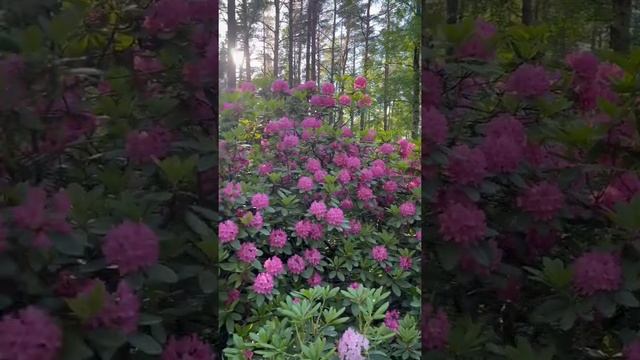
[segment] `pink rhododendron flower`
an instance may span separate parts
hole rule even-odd
[[[278,79],[273,82],[271,87],[271,91],[275,93],[284,93],[288,92],[289,88],[288,83],[284,80]]]
[[[134,70],[143,74],[147,74],[156,73],[164,70],[164,66],[162,64],[159,59],[149,56],[143,56],[135,55],[134,58]]]
[[[253,207],[259,210],[269,207],[269,198],[267,194],[259,193],[258,193],[252,196],[251,203]]]
[[[373,99],[368,95],[365,94],[359,101],[358,99],[357,106],[360,108],[367,108],[371,107],[373,103]]]
[[[572,266],[573,276],[572,280],[573,288],[577,294],[584,296],[590,296],[602,291],[616,291],[622,286],[622,268],[620,258],[616,255],[604,252],[593,251],[584,254],[574,261]]]
[[[383,185],[383,190],[388,193],[394,193],[398,190],[398,186],[396,182],[392,180],[388,180],[390,181],[386,181]]]
[[[314,201],[310,206],[309,210],[311,214],[315,216],[318,219],[322,219],[324,218],[327,211],[326,206],[323,201]]]
[[[357,192],[358,199],[364,201],[366,201],[374,198],[373,192],[370,188],[366,187],[360,187]]]
[[[306,177],[303,177],[299,178],[297,186],[299,190],[306,192],[312,190],[314,185],[313,180],[309,177],[304,176]]]
[[[315,266],[319,265],[322,258],[322,254],[316,249],[315,248],[311,248],[304,251],[304,258],[306,262],[314,266]]]
[[[416,239],[421,241],[422,239],[422,234],[421,230],[418,230],[416,233]]]
[[[386,247],[383,245],[378,245],[373,247],[372,252],[372,258],[376,261],[380,262],[384,261],[388,259],[388,255]]]
[[[240,299],[240,291],[237,289],[231,289],[228,294],[225,303],[226,306],[232,305],[232,304]]]
[[[330,96],[334,94],[335,92],[335,88],[334,84],[330,83],[323,83],[321,86],[321,92],[323,95]]]
[[[354,282],[349,285],[349,288],[353,289],[357,289],[360,288],[361,284],[357,282]]]
[[[349,171],[345,169],[342,169],[338,174],[338,181],[342,184],[347,184],[352,180],[351,175]]]
[[[326,176],[327,176],[327,172],[323,170],[319,170],[315,172],[314,171],[313,177],[314,175],[314,179],[316,182],[323,183]]]
[[[398,141],[399,148],[399,152],[402,159],[407,159],[413,151],[415,148],[415,144],[412,143],[406,139],[403,138]]]
[[[586,79],[592,79],[596,76],[598,71],[599,61],[593,53],[589,52],[576,52],[570,54],[566,57],[566,61],[579,78]]]
[[[306,266],[304,259],[300,256],[298,255],[294,255],[288,259],[287,262],[287,266],[290,272],[297,275],[302,273],[305,270]]]
[[[270,174],[272,172],[273,168],[273,167],[270,163],[266,163],[258,166],[258,172],[261,176],[265,176]]]
[[[360,222],[354,219],[353,219],[349,221],[349,228],[346,232],[350,235],[356,235],[360,234],[362,226]]]
[[[161,356],[161,360],[209,360],[213,359],[213,353],[209,345],[201,341],[196,334],[191,334],[193,335],[176,339],[174,336],[171,336],[168,341]]]
[[[299,143],[299,138],[295,135],[286,135],[280,144],[283,150],[291,149],[297,147]]]
[[[303,129],[317,129],[321,127],[323,122],[319,119],[314,117],[307,117],[302,121],[301,125]]]
[[[255,93],[256,89],[256,86],[251,82],[243,82],[240,86],[239,88],[241,92],[251,93]]]
[[[147,225],[140,223],[135,223],[128,220],[109,231],[105,236],[102,246],[102,251],[106,259],[108,264],[117,266],[120,274],[124,275],[135,272],[139,270],[147,268],[157,263],[159,256],[159,240],[156,234]]]
[[[274,286],[274,280],[272,275],[268,273],[261,273],[256,276],[253,286],[253,291],[258,294],[266,295],[272,293]]]
[[[160,127],[156,127],[147,131],[135,131],[128,134],[126,141],[126,152],[128,157],[133,163],[138,164],[151,162],[153,158],[162,159],[168,154],[172,137],[169,131]]]
[[[103,306],[99,313],[89,320],[89,326],[94,329],[98,328],[107,329],[118,330],[126,334],[131,334],[137,330],[139,317],[140,301],[134,291],[125,280],[121,280],[118,285],[116,292],[110,295],[106,298]],[[95,281],[85,289],[84,295],[90,292],[96,284]]]
[[[300,238],[305,239],[309,237],[312,230],[312,223],[306,220],[301,220],[296,223],[295,228],[296,235]]]
[[[320,224],[312,224],[311,229],[310,238],[313,240],[320,240],[322,239],[324,235],[323,230],[323,226]]]
[[[354,81],[354,86],[353,84],[354,90],[362,90],[366,88],[367,84],[367,79],[362,76],[357,76]]]
[[[352,102],[351,97],[349,97],[349,96],[344,94],[339,97],[338,102],[341,106],[350,106]]]
[[[471,149],[466,145],[458,145],[453,148],[448,160],[447,171],[449,176],[453,182],[461,185],[478,184],[488,175],[486,162],[484,153],[478,148]]]
[[[523,98],[537,97],[545,95],[549,92],[551,85],[551,79],[544,67],[527,64],[523,64],[516,69],[509,77],[506,82],[504,87],[507,92],[512,93]]]
[[[241,262],[248,263],[252,263],[257,257],[257,248],[254,243],[250,242],[246,242],[241,244],[240,248],[236,251],[236,255]]]
[[[344,211],[348,211],[353,209],[353,202],[349,199],[344,199],[340,204],[340,208],[344,210]]]
[[[324,99],[322,96],[318,95],[314,95],[310,98],[309,103],[313,106],[320,107],[324,106]]]
[[[383,154],[385,155],[389,155],[393,153],[394,152],[394,148],[393,144],[385,143],[379,147],[379,151]]]
[[[429,350],[437,350],[442,349],[447,345],[450,331],[450,326],[448,318],[445,312],[441,309],[435,312],[432,305],[428,304],[424,304],[421,318],[422,322],[422,343],[425,348]]]
[[[305,169],[311,173],[315,173],[317,171],[322,169],[321,164],[321,163],[318,159],[310,158],[306,161]]]
[[[484,237],[487,229],[486,224],[486,220],[484,212],[472,204],[449,203],[444,210],[438,217],[440,225],[440,232],[445,240],[460,244],[467,245],[475,243]]]
[[[44,311],[37,307],[30,306],[16,312],[5,314],[0,322],[0,358],[4,359],[27,360],[55,360],[60,357],[60,350],[62,346],[62,331],[58,324]]]
[[[314,272],[314,273],[307,281],[307,282],[310,287],[314,287],[319,286],[322,282],[322,277],[318,272]]]
[[[343,334],[339,341],[337,346],[339,358],[341,360],[364,360],[365,358],[362,354],[363,351],[367,351],[369,348],[369,342],[364,335],[361,334],[349,327]]]
[[[401,268],[402,269],[406,271],[411,269],[412,265],[412,261],[411,257],[402,256],[401,255],[399,264]]]
[[[497,33],[495,26],[478,18],[475,23],[475,27],[474,32],[471,37],[460,45],[456,50],[456,56],[460,58],[475,58],[487,61],[491,60],[495,55],[494,51],[490,45],[490,41]]]
[[[284,274],[284,265],[278,256],[274,256],[264,261],[264,269],[270,274],[274,276],[278,276],[282,274]]]
[[[343,211],[339,208],[331,208],[326,212],[325,219],[329,225],[337,226],[341,226],[344,220],[344,215]]]
[[[253,217],[249,224],[250,227],[257,230],[261,229],[264,223],[264,221],[261,213],[260,212],[256,212],[253,216]]]
[[[225,244],[234,241],[237,237],[239,230],[238,226],[231,220],[227,220],[219,224],[218,232],[219,238],[222,244]]]
[[[560,189],[556,184],[552,184],[545,181],[534,185],[528,188],[522,195],[517,198],[517,205],[527,212],[531,213],[535,219],[544,221],[553,219],[556,215],[564,206],[564,195]]]
[[[400,314],[398,310],[390,310],[385,313],[384,325],[394,332],[399,329],[399,322]]]
[[[287,242],[287,235],[283,230],[277,229],[272,231],[269,238],[270,243],[270,247],[278,249],[285,247],[285,246]]]
[[[433,143],[437,145],[442,145],[446,140],[448,133],[448,127],[446,118],[437,109],[432,107],[422,114],[422,127],[423,135],[429,143]]]
[[[242,194],[242,186],[239,184],[233,182],[229,182],[222,190],[222,194],[226,200],[230,201],[231,202],[235,202]]]
[[[342,136],[348,138],[350,138],[354,136],[352,130],[347,127],[343,127],[342,130]]]
[[[144,21],[143,26],[150,34],[154,35],[160,32],[173,32],[180,26],[187,23],[190,18],[190,9],[188,3],[180,0],[160,0],[151,7]]]
[[[410,202],[406,202],[402,204],[401,204],[399,208],[400,214],[403,217],[413,217],[416,213],[416,207],[414,203]]]

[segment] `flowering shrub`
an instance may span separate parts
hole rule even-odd
[[[573,52],[561,64],[547,63],[543,57],[544,47],[539,29],[515,28],[499,37],[492,25],[480,20],[434,30],[435,40],[455,49],[445,63],[434,55],[423,80],[423,135],[428,156],[425,163],[425,198],[429,211],[424,215],[427,230],[427,302],[422,312],[423,347],[427,349],[431,358],[500,359],[638,358],[638,297],[640,271],[637,232],[640,227],[640,181],[637,174],[638,128],[638,76],[640,52],[624,59],[611,56],[608,60],[587,52]]]
[[[232,345],[223,352],[231,359],[249,357],[256,355],[272,359],[301,355],[305,358],[314,359],[331,359],[337,357],[342,360],[351,360],[381,357],[390,358],[420,359],[420,337],[416,316],[406,315],[400,320],[398,310],[387,311],[390,303],[386,300],[391,292],[383,292],[383,287],[373,290],[361,286],[344,290],[322,286],[312,288],[294,291],[278,304],[269,320],[263,325],[250,333],[246,341],[238,335],[233,334]],[[355,330],[353,326],[361,330]]]
[[[0,359],[40,360],[123,359],[211,359],[216,332],[214,307],[216,244],[214,232],[197,213],[209,214],[211,224],[215,223],[214,210],[204,196],[212,191],[206,185],[216,158],[212,135],[215,104],[210,102],[215,79],[217,35],[213,32],[216,1],[204,0],[112,1],[72,0],[68,1],[14,2],[3,4],[0,55],[0,234]]]
[[[240,122],[239,128],[226,133],[220,143],[220,173],[221,177],[219,239],[221,325],[230,345],[238,349],[260,349],[251,330],[261,328],[269,335],[274,327],[288,335],[294,329],[286,323],[269,321],[276,308],[295,291],[308,287],[329,286],[336,288],[328,300],[335,302],[338,288],[345,289],[352,283],[369,288],[381,287],[390,291],[388,323],[395,328],[400,318],[411,315],[416,319],[419,309],[419,266],[420,242],[415,236],[420,224],[420,180],[416,146],[408,140],[385,141],[372,130],[357,136],[349,129],[332,127],[336,107],[349,105],[335,97],[365,98],[366,80],[360,76],[354,83],[354,93],[336,94],[332,84],[324,84],[318,89],[314,82],[307,82],[292,90],[279,79],[255,93],[238,92],[225,95],[224,101],[234,98],[234,104],[248,112],[252,109],[271,109],[252,122]],[[268,342],[292,354],[299,354],[305,346],[312,351],[337,344],[323,341],[314,336],[310,342],[300,341],[295,345],[281,339]],[[367,336],[366,329],[349,317],[340,323],[340,332],[352,326],[353,339],[359,339],[357,333]],[[242,116],[242,112],[226,113],[227,119]],[[366,348],[364,340],[357,344]],[[335,333],[325,335],[335,339]]]

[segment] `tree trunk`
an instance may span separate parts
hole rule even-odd
[[[419,129],[420,125],[420,90],[421,70],[420,66],[421,34],[416,34],[414,45],[413,59],[414,81],[414,97],[412,107],[413,107],[412,122],[412,138],[417,139],[420,135]],[[416,4],[416,11],[415,15],[418,20],[422,22],[422,9],[421,2],[417,1]],[[457,15],[457,8],[456,13]]]
[[[624,53],[629,53],[631,41],[630,31],[631,9],[631,0],[612,0],[613,10],[613,22],[610,31],[610,45],[613,51]]]
[[[307,11],[306,22],[307,26],[305,40],[306,47],[305,58],[305,78],[307,81],[310,80],[311,71],[310,66],[311,58],[310,60],[311,52],[311,38],[310,38],[312,31],[312,9],[314,0],[309,0],[307,6]]]
[[[330,81],[332,84],[334,79],[335,65],[335,53],[336,31],[336,25],[337,5],[337,1],[339,0],[334,0],[333,3],[333,17],[332,28],[331,51],[331,61],[329,79],[330,77]]]
[[[274,47],[273,70],[274,78],[279,78],[279,45],[280,37],[279,39],[280,29],[280,0],[275,0],[274,4],[275,8],[275,16]]]
[[[446,5],[447,19],[447,23],[452,24],[454,24],[458,22],[459,5],[459,0],[447,0]]]
[[[235,52],[236,42],[236,27],[235,4],[235,0],[228,0],[228,28],[227,37],[228,41],[227,82],[227,87],[230,89],[235,89],[237,84],[236,81],[236,65],[233,56]]]
[[[247,0],[242,0],[242,10],[243,18],[242,16],[243,24],[243,46],[245,65],[245,81],[251,81],[251,60],[250,43],[252,24],[249,23],[249,17]]]
[[[384,76],[383,85],[384,89],[383,110],[383,129],[387,132],[389,129],[389,116],[388,112],[389,104],[388,88],[389,72],[389,62],[388,58],[389,54],[387,38],[384,41],[385,46],[384,63]],[[390,30],[390,0],[386,0],[386,31]]]
[[[522,23],[525,25],[532,25],[533,23],[533,0],[522,0]]]
[[[310,79],[317,81],[318,79],[316,73],[317,48],[316,35],[317,30],[316,21],[316,7],[319,1],[309,1],[309,38],[311,43],[310,47],[311,51],[310,58]]]
[[[364,46],[363,69],[363,76],[367,79],[367,74],[369,59],[368,60],[369,50],[369,43],[370,21],[370,16],[371,0],[367,0],[367,4],[365,22],[365,27],[364,40],[365,44]],[[364,131],[366,124],[365,118],[367,111],[363,110],[361,115],[360,124],[360,129]]]

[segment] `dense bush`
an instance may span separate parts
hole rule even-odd
[[[384,307],[391,329],[400,318],[417,319],[419,307],[419,268],[420,243],[416,233],[420,225],[420,182],[416,146],[405,138],[392,143],[390,136],[370,130],[356,137],[349,128],[336,128],[341,108],[370,106],[371,100],[366,93],[366,79],[359,77],[353,82],[353,91],[337,96],[333,84],[325,83],[319,88],[312,80],[290,91],[286,82],[278,80],[259,89],[249,83],[242,84],[238,92],[223,95],[224,120],[239,122],[238,127],[224,135],[220,145],[220,174],[221,178],[219,238],[221,326],[228,335],[229,353],[242,358],[240,350],[270,358],[285,358],[285,354],[306,354],[304,358],[325,359],[334,351],[344,359],[358,359],[361,355],[344,355],[349,351],[335,347],[337,339],[351,326],[353,340],[366,335],[371,357],[387,358],[403,352],[406,358],[417,358],[419,354],[419,339],[391,337],[383,343],[380,325],[385,317],[384,309],[359,324],[356,319],[366,315],[361,292],[359,304],[350,307],[350,316],[335,324],[323,312],[348,306],[347,292],[337,292],[348,287],[381,288],[391,294]],[[309,333],[306,322],[322,313],[327,326]],[[320,295],[314,288],[327,283],[333,290],[324,289],[323,304],[316,302]],[[291,295],[307,298],[298,305],[292,305]],[[308,341],[293,337],[294,329],[301,332]],[[279,308],[285,318],[273,320]],[[411,320],[406,320],[407,331],[412,331]],[[245,117],[253,116],[255,121],[245,121]],[[312,286],[299,295],[295,292]],[[405,352],[396,349],[406,345]]]
[[[622,354],[625,359],[640,359],[638,298],[640,271],[637,232],[640,227],[638,161],[638,81],[640,52],[624,58],[604,53],[608,61],[588,52],[575,51],[560,61],[545,58],[544,32],[534,28],[516,28],[498,35],[492,25],[480,20],[456,25],[437,25],[430,29],[434,48],[429,53],[429,71],[423,74],[423,137],[428,156],[425,165],[425,200],[429,204],[426,219],[428,250],[427,282],[424,290],[430,298],[423,315],[423,346],[430,350],[429,358],[455,359],[566,359],[611,358]]]
[[[212,349],[208,344],[215,339],[215,255],[214,211],[202,195],[211,176],[198,179],[196,175],[213,167],[216,157],[212,141],[214,106],[207,98],[214,86],[217,50],[213,24],[216,2],[207,0],[111,1],[72,0],[3,2],[0,25],[0,217],[0,311],[0,359],[183,359],[187,352],[196,359],[211,359]]]

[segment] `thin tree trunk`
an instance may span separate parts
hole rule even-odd
[[[414,77],[414,91],[413,112],[412,136],[416,140],[420,135],[419,129],[420,127],[420,96],[421,65],[420,61],[421,43],[421,39],[422,33],[416,35],[416,38],[414,44],[413,63]],[[416,11],[415,15],[418,21],[422,22],[422,7],[420,1],[416,1]]]
[[[227,37],[228,41],[227,82],[227,87],[230,89],[236,89],[236,65],[234,61],[233,56],[235,52],[236,42],[236,28],[235,5],[235,0],[228,0],[228,28]]]
[[[249,23],[249,19],[248,6],[247,0],[242,0],[243,27],[243,46],[245,65],[245,69],[246,75],[245,81],[251,81],[251,64],[250,47],[250,43],[252,24]]]
[[[613,10],[613,21],[610,32],[610,45],[613,51],[624,53],[629,53],[631,41],[630,31],[631,9],[631,0],[612,0]]]
[[[316,6],[318,3],[318,1],[309,1],[309,37],[311,43],[310,48],[311,48],[310,61],[310,75],[311,79],[317,81],[318,79],[316,73],[317,48],[316,35],[317,30],[316,21]]]
[[[533,0],[522,0],[522,23],[525,25],[532,25],[533,23]]]
[[[275,20],[274,43],[274,48],[273,69],[273,73],[275,78],[279,78],[279,45],[280,37],[279,39],[280,27],[280,0],[275,0],[274,4],[275,8]]]
[[[310,37],[312,32],[312,20],[311,22],[312,14],[312,9],[314,1],[313,0],[309,0],[307,6],[307,12],[306,21],[307,27],[305,37],[306,43],[305,41],[306,46],[305,61],[305,77],[307,81],[310,80],[311,71],[310,67],[311,45],[311,41]]]
[[[447,0],[446,5],[447,19],[447,23],[452,24],[453,24],[457,23],[459,10],[459,1],[457,0]]]
[[[384,76],[383,85],[384,89],[383,110],[383,129],[387,132],[389,129],[389,116],[388,112],[389,104],[388,85],[389,75],[389,62],[388,58],[389,54],[388,45],[388,41],[386,38],[384,41],[385,46],[384,65]],[[386,30],[389,31],[390,29],[390,0],[386,0]]]
[[[337,5],[337,1],[339,0],[334,0],[333,3],[333,17],[332,28],[331,51],[331,57],[330,74],[329,79],[330,77],[330,81],[332,84],[334,79],[335,65],[335,53],[336,31],[336,27]]]
[[[368,57],[369,53],[369,43],[370,21],[370,16],[371,0],[367,0],[367,4],[365,22],[365,27],[364,40],[365,44],[364,46],[363,69],[363,75],[366,79],[367,75],[368,65],[369,61]],[[363,110],[361,115],[360,124],[360,129],[364,131],[366,124],[365,118],[367,111]]]

